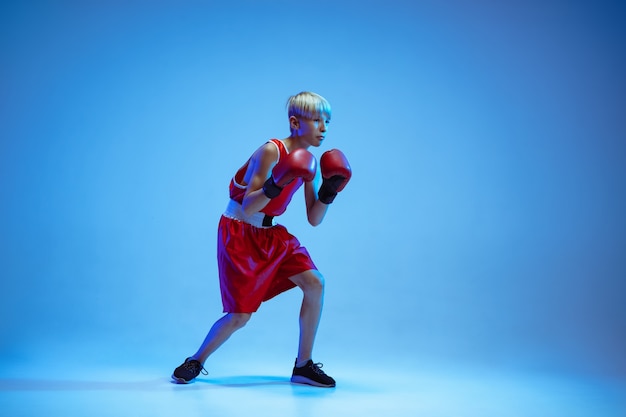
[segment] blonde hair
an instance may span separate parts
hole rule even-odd
[[[330,120],[331,116],[331,107],[328,101],[323,97],[315,93],[305,91],[290,97],[287,102],[288,117],[294,116],[312,119],[323,115]]]

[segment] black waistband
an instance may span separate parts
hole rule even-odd
[[[273,224],[273,220],[274,216],[265,215],[262,222],[262,226],[265,227],[271,227]]]

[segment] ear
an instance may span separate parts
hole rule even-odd
[[[299,128],[299,121],[296,116],[290,116],[289,118],[291,131],[292,130],[298,130]]]

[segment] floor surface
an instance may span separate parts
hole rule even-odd
[[[586,379],[536,373],[517,373],[434,365],[427,369],[402,363],[378,366],[374,363],[363,366],[334,364],[327,372],[338,380],[338,385],[333,390],[290,384],[289,370],[270,362],[262,362],[255,367],[249,363],[214,369],[209,376],[202,376],[193,384],[177,385],[170,382],[171,364],[110,366],[86,369],[68,368],[68,363],[61,360],[53,364],[32,366],[4,366],[0,375],[0,409],[5,416],[91,416],[222,416],[227,417],[300,416],[305,417],[326,416],[392,416],[545,417],[626,417],[626,386],[623,381],[603,379]]]

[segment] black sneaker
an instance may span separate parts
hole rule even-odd
[[[208,373],[201,363],[195,359],[187,358],[183,364],[176,368],[172,375],[173,381],[180,384],[185,384],[190,383],[194,379],[201,373],[204,375],[208,375]]]
[[[310,359],[303,367],[294,367],[291,379],[291,382],[295,383],[312,385],[319,387],[335,387],[336,383],[334,379],[329,376],[322,370],[323,364],[319,363],[314,363]]]

